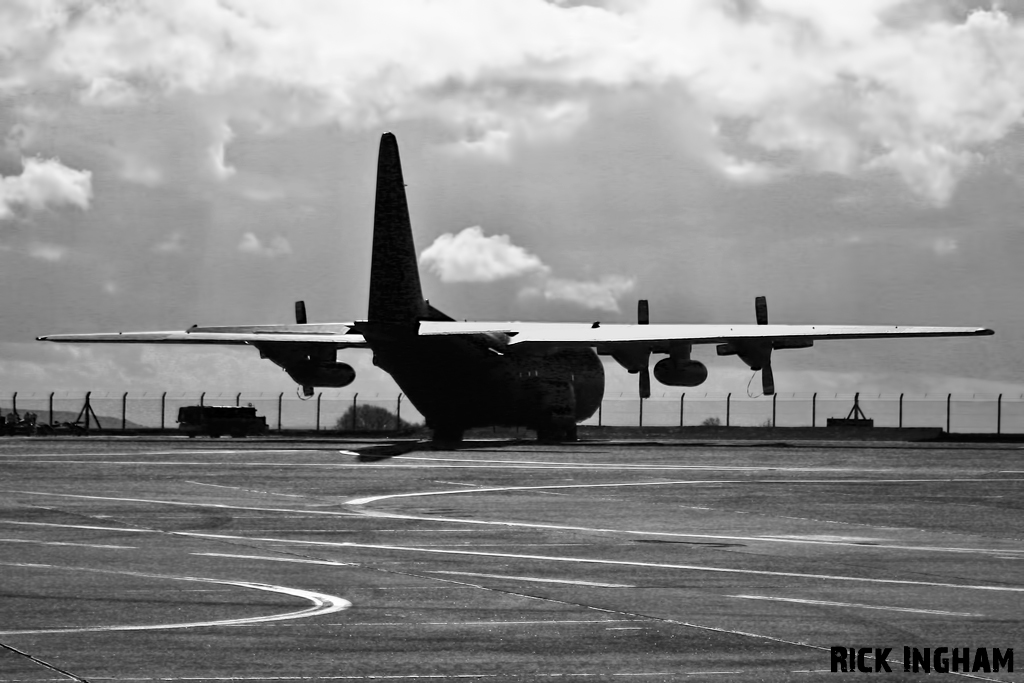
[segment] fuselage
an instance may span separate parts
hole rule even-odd
[[[599,408],[604,393],[604,367],[597,354],[590,348],[560,348],[531,352],[500,350],[486,337],[445,336],[425,337],[386,326],[391,329],[362,330],[374,353],[374,364],[390,374],[432,429],[456,431],[475,427],[496,425],[519,426],[540,430],[569,427],[592,416]]]

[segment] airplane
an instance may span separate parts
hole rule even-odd
[[[374,364],[389,373],[426,421],[435,443],[457,444],[469,428],[490,426],[522,426],[536,431],[539,440],[576,440],[578,424],[595,414],[603,398],[605,375],[601,355],[610,356],[630,373],[638,374],[641,398],[650,397],[650,360],[653,353],[667,355],[653,366],[654,378],[663,385],[689,387],[701,385],[708,376],[707,366],[690,356],[694,344],[715,344],[718,356],[736,355],[754,371],[761,370],[763,394],[772,395],[775,390],[771,361],[773,350],[808,348],[817,340],[840,339],[977,336],[994,334],[991,329],[971,327],[788,325],[769,324],[766,298],[755,298],[755,324],[651,324],[647,300],[639,301],[637,324],[554,322],[457,322],[423,298],[397,140],[391,132],[381,137],[378,160],[367,319],[341,323],[308,323],[303,301],[295,302],[296,324],[200,327],[171,331],[47,335],[37,340],[59,342],[252,345],[301,386],[302,396],[311,397],[315,387],[345,387],[356,379],[353,367],[336,359],[338,350],[370,348]]]

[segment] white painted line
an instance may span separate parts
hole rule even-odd
[[[578,468],[599,470],[659,470],[716,471],[744,471],[759,472],[763,471],[798,472],[895,472],[895,468],[820,467],[749,466],[687,465],[669,465],[610,463],[588,463],[557,461],[499,460],[444,458],[421,456],[403,455],[395,456],[394,460],[404,460],[434,462],[451,462],[466,465],[478,464],[531,465],[538,468],[553,469]]]
[[[433,574],[454,575],[513,580],[531,582],[561,584],[579,585],[584,586],[610,588],[635,588],[636,586],[624,584],[602,583],[577,580],[556,579],[502,575],[453,571],[428,571],[424,573]]]
[[[43,545],[64,546],[84,547],[104,549],[136,549],[136,547],[131,546],[96,544],[92,544],[69,542],[51,542],[35,540],[21,539],[12,539],[0,538],[0,542],[11,543],[22,543]]]
[[[345,502],[350,505],[363,505],[384,500],[403,498],[448,495],[522,491],[536,491],[556,489],[656,486],[687,485],[712,485],[719,486],[725,484],[745,485],[754,484],[762,485],[783,484],[797,485],[810,484],[868,484],[872,485],[885,484],[895,484],[899,485],[933,483],[1002,483],[1008,481],[1024,481],[1024,479],[962,478],[911,479],[893,479],[786,479],[726,480],[714,479],[611,483],[500,487],[386,494],[353,499]]]
[[[49,523],[17,521],[10,520],[0,520],[0,523],[6,524],[30,526],[38,526],[81,529],[107,531],[141,533],[161,533],[155,530],[134,528],[112,527],[93,525],[80,525]]]
[[[677,564],[636,562],[632,561],[534,555],[398,546],[344,542],[334,542],[265,537],[259,537],[191,532],[174,532],[180,536],[216,539],[270,542],[283,544],[376,549],[394,551],[491,557],[573,563],[675,569],[689,571],[781,577],[897,585],[926,586],[956,589],[995,591],[1000,592],[1024,593],[1024,587],[971,584],[961,584],[820,574],[815,574]]]
[[[869,545],[857,542],[820,539],[804,536],[738,536],[586,527],[506,521],[493,521],[473,519],[416,515],[379,511],[366,511],[369,515],[393,519],[404,519],[422,521],[440,521],[456,523],[598,533],[695,538],[736,541],[805,544],[929,552],[940,552],[995,555],[999,556],[1018,553],[1024,557],[1024,550],[1013,549],[922,546],[880,543]],[[750,483],[779,483],[808,482],[812,480],[724,480],[682,480],[672,481],[501,487],[466,489],[381,495],[349,500],[346,504],[359,506],[383,500],[427,496],[455,495],[517,491],[535,491],[548,489],[653,486],[693,484]],[[929,481],[945,483],[953,480],[901,480],[877,480],[895,482]],[[849,480],[814,480],[814,483],[845,483]],[[988,479],[958,481],[994,481]],[[871,483],[871,479],[853,483]]]
[[[57,497],[81,499],[146,503],[176,506],[239,510],[286,513],[297,513],[313,515],[344,516],[363,516],[358,513],[304,509],[295,509],[243,506],[212,503],[201,503],[177,501],[158,499],[151,499],[85,495],[79,494],[69,494],[29,491],[16,491],[8,490],[7,493],[27,495]]]
[[[112,680],[121,683],[140,683],[214,681],[325,681],[370,680],[441,679],[475,679],[496,678],[522,680],[521,674],[498,674],[488,673],[466,674],[386,674],[303,676],[232,676],[172,677],[167,676],[155,677],[131,677],[119,676],[115,679],[102,679],[92,678],[92,680]],[[528,678],[580,678],[619,677],[663,677],[740,674],[744,671],[721,671],[663,672],[583,673],[574,672],[566,673],[530,673]],[[41,683],[66,679],[6,679],[10,683]]]
[[[937,610],[920,609],[889,606],[873,605],[804,599],[785,598],[770,596],[744,595],[730,595],[726,597],[756,600],[772,601],[822,606],[844,607],[914,613],[945,616],[976,617],[982,617],[986,615],[975,613],[967,613]]]
[[[186,480],[186,483],[202,486],[236,490],[241,491],[266,495],[272,495],[284,497],[304,498],[308,497],[300,494],[288,494],[256,490],[233,486],[222,485]]]
[[[329,614],[346,609],[351,606],[350,602],[337,596],[301,589],[269,584],[185,576],[164,575],[135,572],[21,563],[0,563],[6,566],[94,572],[167,580],[201,582],[234,586],[289,595],[305,599],[313,603],[313,607],[282,614],[210,621],[169,623],[148,625],[122,625],[41,629],[6,630],[0,631],[0,635],[14,635],[60,633],[166,630],[214,626],[236,626],[312,617]]]
[[[309,627],[338,626],[351,627],[382,627],[449,626],[453,627],[474,626],[526,626],[549,625],[630,623],[645,622],[649,620],[638,619],[615,619],[541,620],[500,621],[496,620],[457,622],[414,622],[410,621],[396,622],[324,622],[313,624],[294,623],[286,624],[280,626]],[[386,588],[375,587],[374,590],[385,590]],[[468,589],[480,587],[467,585]],[[653,619],[649,623],[655,623]]]
[[[239,554],[214,553],[210,552],[200,552],[198,553],[190,553],[191,555],[213,557],[254,560],[258,560],[319,565],[355,567],[361,566],[358,564],[324,560],[315,560],[295,558],[289,558],[266,556],[259,556]]]
[[[498,526],[547,530],[678,538],[695,538],[716,540],[817,545],[826,546],[839,546],[863,549],[883,549],[928,552],[942,552],[1001,556],[1007,553],[1021,553],[1024,557],[1024,550],[956,547],[916,546],[879,543],[868,545],[858,542],[813,539],[805,537],[799,538],[775,536],[741,536],[717,534],[706,534],[606,528],[507,521],[496,521],[447,517],[414,515],[370,510],[366,510],[364,514],[380,518]]]

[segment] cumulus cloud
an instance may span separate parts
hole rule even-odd
[[[419,261],[444,282],[476,282],[480,283],[519,278],[525,279],[526,283],[520,291],[520,297],[572,303],[593,310],[619,311],[617,299],[635,287],[634,279],[615,275],[603,277],[596,281],[584,281],[553,277],[550,269],[539,257],[512,243],[508,235],[485,236],[481,227],[474,226],[465,229],[457,234],[447,233],[440,236],[421,253]]]
[[[280,2],[276,0],[194,0],[83,4],[74,0],[9,0],[0,6],[0,95],[24,96],[45,89],[70,89],[88,106],[125,107],[157,97],[190,97],[206,103],[210,123],[208,157],[220,178],[232,174],[223,152],[231,134],[227,119],[247,119],[269,128],[336,121],[347,126],[379,126],[390,121],[428,119],[448,127],[454,151],[507,156],[517,141],[569,134],[587,120],[594,97],[615,91],[679,93],[708,120],[738,124],[734,136],[710,135],[717,148],[707,161],[738,181],[764,180],[766,169],[741,156],[739,147],[784,154],[791,169],[853,175],[881,171],[897,175],[919,196],[938,205],[947,202],[961,177],[1019,122],[1024,112],[1024,28],[996,3],[943,2],[918,0],[862,0],[840,3],[817,0],[614,0],[594,5],[536,0],[395,0],[384,4],[375,0]]]
[[[53,263],[63,260],[67,253],[67,248],[58,245],[40,242],[32,242],[27,247],[27,252],[29,256],[35,259]]]
[[[166,254],[181,253],[184,249],[184,235],[179,231],[175,231],[153,246],[152,251],[156,253]],[[253,238],[256,242],[257,247],[260,246],[254,235]],[[248,237],[252,233],[246,233]],[[244,238],[242,244],[246,243]]]
[[[242,239],[238,246],[238,250],[244,253],[269,258],[274,258],[288,255],[292,253],[292,249],[287,239],[280,235],[272,237],[266,245],[253,232],[248,232],[244,234]]]
[[[526,287],[519,294],[525,298],[541,298],[547,301],[569,302],[593,310],[600,310],[619,313],[618,299],[633,290],[636,283],[635,279],[616,275],[602,276],[598,281],[586,281],[558,278],[546,278],[537,284]]]
[[[440,278],[442,282],[488,282],[517,277],[533,273],[544,273],[549,270],[538,257],[513,244],[507,235],[484,236],[481,226],[467,227],[457,234],[447,233],[438,237],[435,242],[421,253],[419,262]]]
[[[75,206],[82,209],[88,209],[92,195],[91,172],[75,170],[64,165],[56,159],[24,158],[22,174],[15,176],[0,176],[0,220],[10,219],[25,211],[39,211],[50,207],[68,205]]]
[[[940,256],[947,256],[958,251],[959,247],[958,241],[954,238],[946,237],[937,238],[932,241],[930,246],[935,253]]]
[[[207,151],[212,174],[219,180],[226,180],[235,174],[237,169],[227,163],[226,158],[226,154],[227,146],[235,136],[232,130],[227,124],[222,124],[217,127],[215,140],[211,144]]]

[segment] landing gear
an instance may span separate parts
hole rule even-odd
[[[541,443],[549,443],[574,442],[578,440],[577,425],[575,423],[567,425],[563,425],[551,424],[537,429],[537,441]]]
[[[454,448],[459,446],[463,440],[464,432],[462,428],[444,426],[433,429],[432,444],[435,448],[447,449],[445,448]]]

